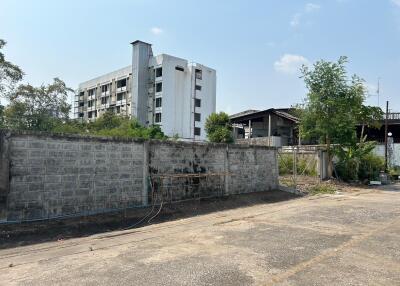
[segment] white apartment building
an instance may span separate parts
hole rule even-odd
[[[164,133],[169,136],[177,135],[185,139],[204,140],[206,136],[204,128],[205,119],[216,110],[216,71],[203,65],[190,63],[186,60],[164,54],[153,56],[151,45],[141,41],[131,42],[133,48],[132,59],[132,65],[87,81],[80,84],[75,99],[74,113],[76,118],[87,121],[95,120],[104,112],[110,110],[118,114],[137,118],[142,125],[147,126],[155,124],[160,125]]]

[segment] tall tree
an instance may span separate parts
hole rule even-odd
[[[71,107],[67,101],[69,92],[73,92],[72,88],[68,88],[62,80],[55,78],[52,84],[46,85],[42,85],[39,87],[35,87],[29,84],[25,84],[18,86],[14,92],[10,93],[7,97],[10,103],[5,110],[5,123],[8,128],[15,129],[47,131],[51,131],[55,125],[68,119]]]
[[[302,136],[306,138],[319,138],[320,144],[326,144],[329,162],[328,175],[332,176],[332,165],[333,151],[332,144],[338,144],[343,146],[350,145],[357,139],[356,134],[356,125],[362,117],[365,119],[369,117],[362,115],[362,110],[367,111],[363,107],[363,103],[365,99],[365,91],[363,80],[354,74],[349,80],[345,65],[347,62],[347,57],[340,57],[337,62],[329,62],[321,60],[315,63],[312,69],[303,66],[302,73],[308,91],[301,117],[300,131]]]
[[[5,59],[5,56],[2,50],[6,44],[6,41],[0,39],[0,97],[3,97],[13,90],[14,86],[21,80],[23,76],[23,72],[17,65],[13,64]]]
[[[207,133],[207,137],[210,142],[223,143],[232,143],[233,141],[232,130],[232,126],[230,122],[229,115],[223,112],[218,113],[212,113],[206,120],[205,125],[205,129]]]

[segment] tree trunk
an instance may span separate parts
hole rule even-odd
[[[363,141],[364,132],[365,126],[363,123],[362,126],[360,137],[360,143],[364,142]]]

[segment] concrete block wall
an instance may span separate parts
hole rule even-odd
[[[164,195],[166,200],[181,200],[199,197],[206,197],[223,195],[225,187],[225,176],[221,174],[225,173],[226,151],[226,145],[177,142],[170,142],[155,142],[150,144],[150,154],[149,158],[150,166],[150,172],[157,190],[161,189]],[[198,177],[191,177],[193,173],[202,175]],[[164,178],[158,179],[160,175]],[[170,178],[169,175],[175,175]]]
[[[228,162],[229,166],[228,170],[231,174],[229,178],[228,194],[233,194],[248,193],[258,191],[265,191],[278,188],[278,173],[277,154],[276,149],[267,147],[253,146],[229,145],[228,152]]]
[[[100,213],[128,207],[141,207],[157,202],[152,195],[152,189],[163,194],[164,199],[175,201],[200,197],[205,197],[264,191],[278,188],[278,169],[275,149],[267,147],[163,141],[123,140],[108,138],[17,132],[1,131],[0,136],[0,154],[4,165],[0,170],[0,194],[4,203],[0,205],[0,221],[21,221]]]
[[[103,210],[142,205],[143,175],[143,143],[137,142],[125,142],[79,137],[38,136],[31,134],[10,134],[8,138],[10,165],[10,185],[7,200],[7,220],[12,221],[39,219],[80,214],[88,214],[98,212]]]

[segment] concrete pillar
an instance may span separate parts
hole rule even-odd
[[[268,120],[268,146],[271,146],[271,116],[269,113]]]
[[[9,139],[8,141],[9,136],[6,132],[0,131],[0,221],[7,219],[7,197],[9,193],[10,186],[9,181],[10,175],[9,164]]]
[[[132,57],[132,94],[131,115],[137,118],[137,119],[142,125],[147,126],[148,124],[147,120],[148,104],[148,94],[149,70],[148,72],[149,64],[149,60],[153,55],[152,51],[151,44],[146,43],[141,41],[135,41],[131,43],[133,48]]]
[[[252,124],[250,119],[249,122],[249,135],[248,135],[250,140],[252,133],[252,125],[251,127]]]
[[[224,191],[225,195],[229,194],[229,186],[230,178],[229,171],[230,173],[229,154],[229,145],[227,145],[226,147],[225,154],[224,167],[225,177],[224,175],[225,182]]]
[[[147,207],[148,203],[149,183],[149,178],[150,180],[149,173],[149,160],[150,152],[149,143],[150,142],[146,141],[143,144],[143,169],[142,186],[143,184],[142,193],[142,205]]]

